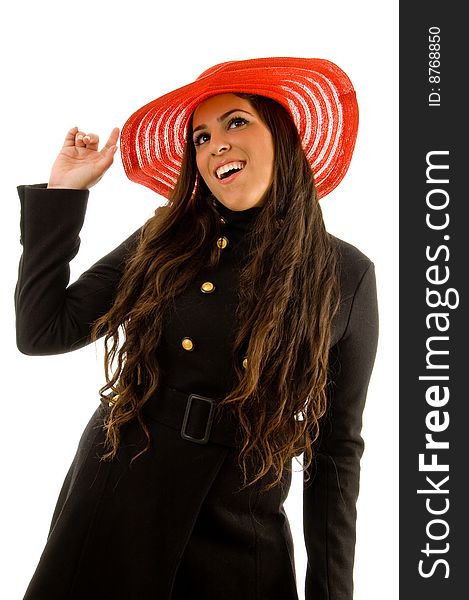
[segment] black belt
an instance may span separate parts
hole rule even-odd
[[[143,413],[153,420],[180,432],[182,438],[191,442],[201,444],[213,443],[231,447],[239,447],[239,440],[237,436],[238,429],[236,426],[234,417],[224,409],[217,411],[216,409],[219,399],[206,397],[196,394],[187,394],[168,387],[162,387],[144,404]]]

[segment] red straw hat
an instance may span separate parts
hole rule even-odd
[[[180,170],[185,143],[189,118],[198,105],[211,96],[233,92],[255,94],[269,97],[277,101],[289,111],[299,132],[307,158],[312,168],[319,197],[324,197],[338,185],[348,169],[356,140],[358,124],[358,109],[355,92],[347,75],[335,64],[324,59],[275,57],[226,62],[208,69],[193,82],[164,95],[140,108],[127,121],[122,129],[120,145],[124,169],[130,180],[144,185],[167,198],[173,189]]]

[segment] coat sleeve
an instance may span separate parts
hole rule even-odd
[[[309,470],[310,479],[304,483],[303,511],[304,534],[308,560],[305,587],[305,600],[353,600],[353,572],[356,530],[356,503],[359,491],[360,460],[365,446],[361,435],[362,417],[367,391],[376,353],[378,333],[378,315],[374,266],[370,261],[357,286],[352,299],[347,323],[341,339],[330,349],[330,363],[329,408],[322,421],[320,435],[315,447],[315,458]]]
[[[69,286],[70,272],[69,263],[77,254],[80,243],[79,234],[84,220],[89,192],[85,190],[47,189],[45,184],[30,186],[18,186],[18,192],[21,204],[21,238],[22,250],[15,296],[17,346],[22,353],[32,355],[49,355],[72,351],[89,343],[92,323],[110,309],[123,271],[125,260],[137,243],[139,229],[119,246],[97,262]]]

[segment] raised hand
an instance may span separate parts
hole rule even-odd
[[[119,137],[119,128],[114,128],[102,150],[98,150],[99,139],[98,135],[91,133],[87,134],[74,127],[67,134],[62,148],[53,165],[49,179],[48,188],[88,189],[97,183],[112,164],[114,155],[117,149],[116,145]]]

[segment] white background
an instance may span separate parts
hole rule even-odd
[[[358,512],[355,578],[355,600],[395,600],[398,596],[397,528],[398,520],[398,420],[397,309],[398,295],[397,90],[398,2],[377,3],[369,0],[223,2],[207,0],[161,3],[138,0],[122,2],[89,1],[70,2],[47,0],[40,2],[18,1],[0,15],[2,70],[0,149],[4,185],[1,227],[2,285],[1,289],[2,385],[0,452],[1,470],[0,597],[5,600],[21,600],[43,548],[57,495],[83,429],[96,406],[103,379],[101,345],[92,346],[70,354],[51,357],[21,356],[15,345],[13,294],[19,257],[19,206],[15,185],[47,182],[50,168],[68,129],[76,125],[105,139],[115,125],[120,127],[131,113],[150,100],[196,78],[205,68],[226,60],[266,56],[322,57],[334,61],[348,73],[356,89],[360,108],[360,127],[355,153],[348,173],[339,187],[321,202],[328,231],[360,248],[376,265],[381,323],[379,348],[365,409],[363,435],[365,442]],[[117,152],[114,165],[92,192],[79,255],[72,265],[72,279],[139,227],[162,200],[148,189],[127,181]],[[295,540],[300,595],[302,599],[305,558],[301,526],[301,475],[296,475],[286,504]]]

